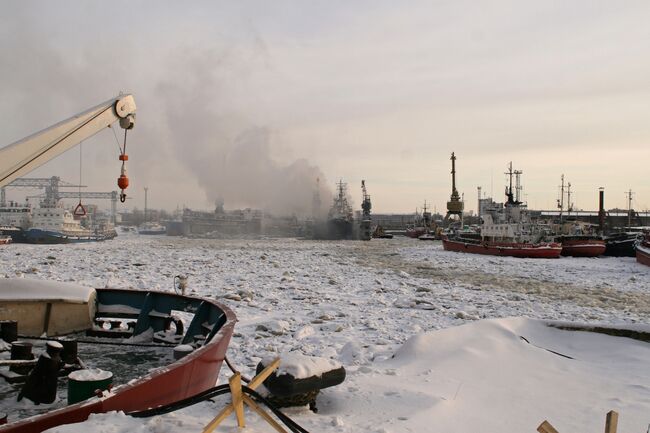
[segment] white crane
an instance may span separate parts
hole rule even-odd
[[[24,175],[107,127],[118,121],[120,125],[125,131],[125,146],[126,144],[126,131],[134,127],[136,106],[132,94],[118,96],[29,136],[0,149],[0,187],[4,186],[16,179]],[[122,163],[122,170],[117,184],[122,190],[119,200],[124,201],[126,197],[124,190],[129,185],[124,164],[128,158],[123,149],[119,159]]]

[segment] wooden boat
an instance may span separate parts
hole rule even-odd
[[[650,235],[646,235],[645,239],[637,245],[636,250],[636,256],[637,262],[645,265],[650,267]]]
[[[462,241],[443,238],[443,248],[447,251],[464,252],[469,253],[489,255],[518,257],[521,258],[559,258],[563,247],[558,243],[534,243],[490,242],[473,242],[469,240]]]
[[[18,322],[19,335],[39,335],[58,336],[85,329],[87,335],[105,338],[130,338],[169,344],[169,350],[180,344],[193,346],[191,353],[163,367],[157,368],[145,375],[117,386],[100,398],[96,397],[39,415],[20,420],[10,420],[10,424],[0,425],[0,433],[37,433],[59,425],[85,421],[90,414],[112,411],[137,411],[175,402],[191,396],[215,386],[236,321],[234,313],[223,305],[213,300],[164,292],[117,289],[92,289],[68,283],[52,282],[24,279],[0,279],[0,320],[13,320]],[[171,332],[175,311],[194,314],[186,330],[175,322],[175,332]],[[131,325],[106,328],[105,323],[114,323],[127,320]]]
[[[595,236],[589,235],[566,235],[557,237],[556,239],[562,246],[562,250],[561,254],[564,256],[585,257],[596,257],[604,254],[606,250],[606,245],[604,240]]]

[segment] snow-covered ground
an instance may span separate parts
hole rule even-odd
[[[561,432],[584,432],[602,429],[606,412],[613,408],[620,412],[619,431],[645,432],[650,422],[650,344],[624,338],[547,328],[541,321],[525,319],[479,320],[518,317],[613,324],[647,324],[650,320],[650,270],[629,258],[534,260],[471,255],[443,251],[440,244],[401,238],[363,242],[318,242],[288,239],[270,240],[205,240],[129,235],[102,243],[56,246],[12,245],[0,248],[0,275],[69,281],[97,287],[129,287],[171,290],[174,275],[187,274],[191,292],[220,299],[234,310],[239,320],[229,350],[229,359],[250,377],[260,359],[279,353],[293,351],[336,360],[345,366],[349,376],[342,385],[322,391],[317,402],[317,415],[302,407],[287,412],[310,432],[359,432],[452,431],[513,432],[532,431],[546,418]],[[135,420],[120,414],[95,415],[84,424],[53,429],[58,432],[146,432],[199,431],[224,404],[226,397],[216,403],[205,403],[171,414],[147,420]],[[253,414],[247,414],[248,432],[268,431],[268,427]],[[218,431],[238,431],[231,418]],[[574,359],[559,356],[541,348],[569,355]],[[229,373],[224,366],[221,382]]]

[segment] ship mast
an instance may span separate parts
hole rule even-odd
[[[147,220],[147,203],[148,187],[144,187],[145,196],[144,209],[144,221],[146,224]]]
[[[512,162],[510,162],[508,166],[508,170],[505,174],[509,176],[509,185],[506,189],[506,195],[508,199],[507,203],[511,204],[515,203],[513,191],[513,175],[514,173],[512,167]]]
[[[563,217],[564,201],[564,174],[561,175],[560,197],[557,201],[557,206],[560,210],[559,215],[560,222],[562,222]]]
[[[628,228],[631,227],[632,206],[632,199],[634,192],[630,189],[629,191],[625,193],[627,195],[628,201]]]
[[[521,193],[522,189],[521,182],[521,174],[523,174],[523,170],[514,170],[513,172],[515,176],[515,202],[520,203],[521,203]]]

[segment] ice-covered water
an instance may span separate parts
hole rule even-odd
[[[234,310],[239,320],[229,354],[233,361],[251,373],[260,358],[274,352],[299,349],[305,354],[336,358],[357,364],[390,354],[396,346],[415,333],[446,327],[477,319],[512,316],[611,323],[634,323],[647,321],[650,316],[650,270],[629,258],[563,258],[555,260],[518,259],[445,252],[439,243],[424,242],[403,238],[365,242],[330,242],[289,239],[253,240],[201,240],[159,236],[151,237],[128,235],[103,243],[52,246],[15,244],[0,248],[0,275],[69,281],[96,287],[128,287],[172,290],[172,278],[178,274],[188,274],[190,292],[219,299]]]

